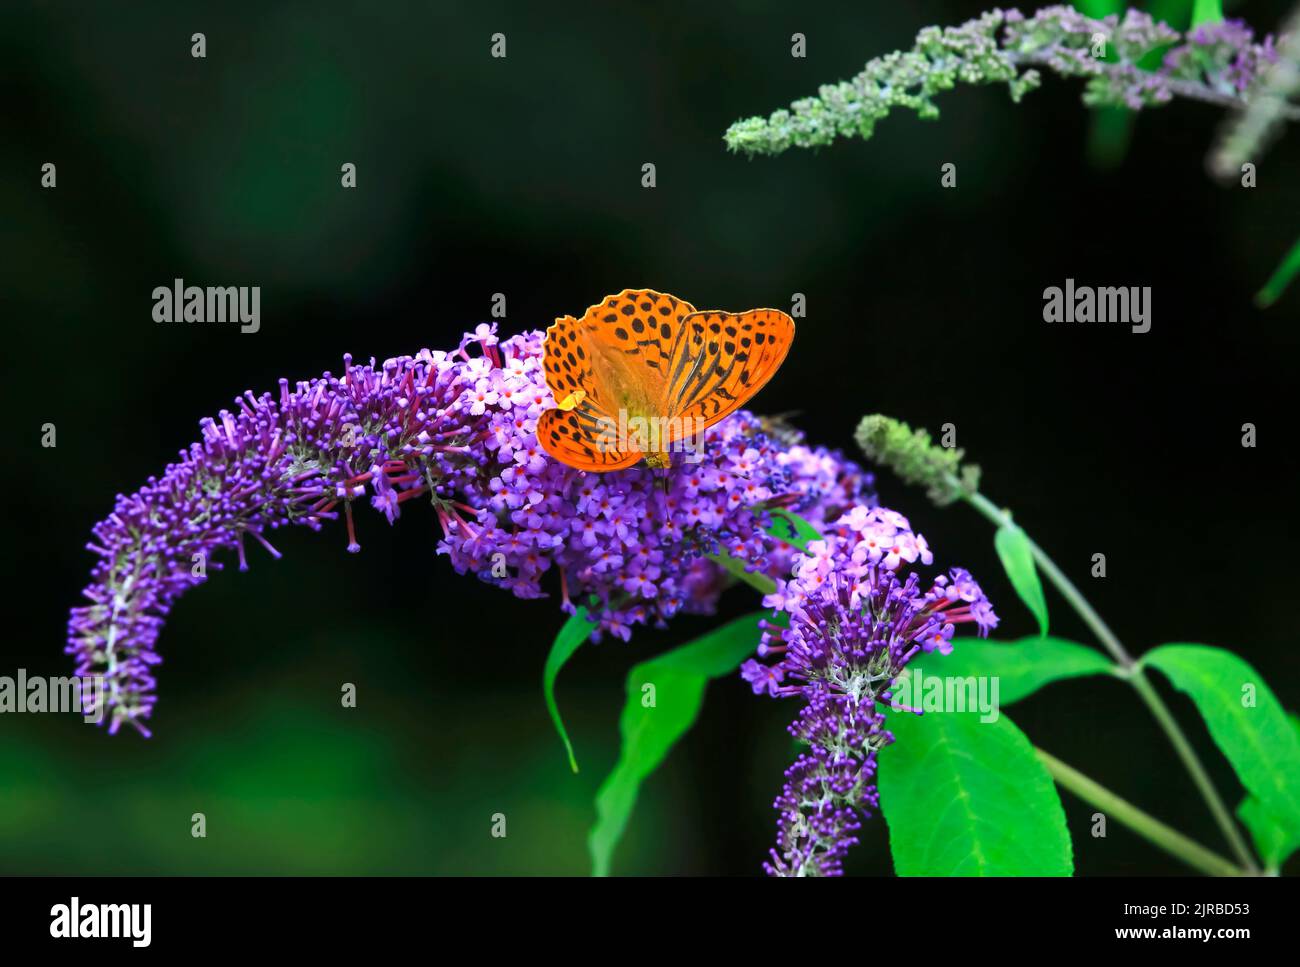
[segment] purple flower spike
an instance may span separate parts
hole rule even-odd
[[[755,416],[741,411],[708,430],[698,463],[681,462],[665,479],[642,467],[602,475],[577,471],[549,458],[535,440],[537,417],[555,403],[544,378],[540,331],[499,340],[494,325],[481,325],[451,352],[432,351],[360,365],[345,355],[342,373],[296,383],[280,380],[278,393],[243,394],[232,408],[200,423],[202,439],[136,493],[118,497],[113,514],[95,526],[90,550],[100,557],[84,594],[90,603],[71,610],[67,649],[82,676],[104,676],[104,712],[112,733],[126,723],[147,735],[144,722],[153,712],[158,635],[177,598],[223,565],[213,558],[233,552],[242,570],[247,568],[246,536],[278,558],[266,535],[286,523],[316,528],[343,517],[348,551],[360,552],[353,504],[362,500],[393,523],[411,499],[430,503],[443,532],[437,547],[458,573],[471,573],[522,598],[545,597],[544,583],[558,592],[564,610],[586,602],[597,622],[593,638],[607,633],[626,640],[637,624],[662,624],[678,612],[710,613],[730,577],[705,555],[722,547],[773,577],[789,573],[794,551],[765,534],[770,509],[785,507],[821,525],[854,506],[872,504],[871,477],[837,453],[773,440]]]
[[[874,780],[877,752],[894,740],[877,705],[888,705],[890,688],[912,658],[924,651],[950,652],[955,625],[972,622],[984,636],[998,621],[985,595],[968,572],[958,568],[938,577],[926,591],[915,573],[899,576],[902,565],[933,560],[928,546],[901,515],[883,508],[856,507],[828,527],[826,540],[811,543],[795,561],[793,576],[767,601],[789,616],[788,629],[769,624],[759,648],[760,657],[777,657],[770,666],[751,658],[742,668],[742,676],[759,693],[798,698],[805,702],[789,733],[810,747],[785,773],[786,782],[774,805],[778,815],[777,843],[763,869],[775,876],[841,875],[844,856],[857,841],[861,818],[868,818],[879,803]]]

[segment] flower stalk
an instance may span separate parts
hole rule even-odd
[[[1167,737],[1241,864],[1252,873],[1257,873],[1259,868],[1230,812],[1179,724],[1141,666],[1131,657],[1118,638],[1051,558],[1032,539],[1026,538],[1036,564],[1093,632],[1097,639],[1120,665],[1124,679],[1132,685]],[[965,495],[964,499],[996,527],[1011,523],[1011,516],[977,491]]]
[[[1062,762],[1040,748],[1035,748],[1035,753],[1055,781],[1087,803],[1115,819],[1148,841],[1197,870],[1212,876],[1242,876],[1244,871],[1232,863],[1151,816],[1083,774]]]
[[[1253,874],[1260,869],[1235,821],[1183,731],[1139,663],[1134,660],[1118,638],[1074,584],[1043,549],[1025,535],[1036,565],[1078,614],[1119,666],[1124,679],[1132,685],[1167,737],[1242,866]],[[971,481],[979,479],[960,465],[962,453],[934,446],[923,431],[913,433],[907,424],[877,414],[863,418],[857,432],[857,440],[869,459],[893,469],[904,482],[925,486],[929,492],[941,495],[940,506],[961,498],[998,528],[1012,524],[1011,514],[985,497]]]

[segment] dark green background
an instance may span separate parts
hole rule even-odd
[[[1017,108],[1000,89],[962,90],[943,97],[939,124],[891,116],[872,140],[749,162],[724,152],[720,136],[733,119],[767,112],[858,71],[868,57],[907,45],[922,25],[957,23],[980,10],[972,3],[755,2],[729,4],[8,4],[0,19],[0,194],[8,440],[6,600],[11,618],[0,673],[65,674],[64,625],[93,561],[83,548],[92,524],[196,437],[198,421],[241,392],[338,368],[343,353],[382,357],[450,344],[488,314],[492,292],[508,294],[507,332],[540,327],[625,286],[655,286],[707,307],[781,306],[802,291],[809,307],[790,360],[755,405],[762,412],[797,410],[814,441],[847,448],[858,417],[879,410],[935,430],[946,421],[985,470],[986,488],[1076,577],[1134,652],[1165,641],[1203,641],[1238,649],[1296,709],[1294,370],[1300,290],[1264,314],[1249,299],[1300,231],[1300,137],[1294,132],[1261,161],[1256,191],[1217,187],[1202,169],[1221,111],[1182,103],[1140,117],[1128,155],[1110,170],[1090,165],[1078,85],[1051,79]],[[570,776],[540,697],[541,663],[562,616],[552,602],[525,602],[456,574],[434,552],[436,522],[414,506],[392,530],[374,513],[360,515],[362,555],[346,555],[340,531],[280,533],[281,563],[255,552],[251,573],[226,572],[178,605],[164,633],[155,738],[109,737],[69,716],[0,716],[0,873],[584,873],[592,793],[614,759],[625,668],[713,626],[703,618],[578,652],[558,689],[584,771]],[[614,870],[626,873],[754,874],[769,845],[794,706],[757,698],[730,678],[713,684],[700,723],[646,788]],[[1138,699],[1118,681],[1057,683],[1011,712],[1037,743],[1215,849],[1225,848],[1188,779]],[[945,565],[969,566],[996,599],[1008,638],[1033,628],[999,570],[986,524],[962,508],[940,511],[884,473],[881,499],[911,517]],[[1069,276],[1084,284],[1153,286],[1153,331],[1043,325],[1041,291]],[[150,291],[178,276],[195,285],[261,285],[263,330],[154,324]],[[1081,874],[1184,871],[1113,823],[1107,840],[1087,836],[1089,810],[1065,796]],[[1171,700],[1234,804],[1240,790],[1181,696]],[[849,869],[889,872],[884,822],[870,822]],[[1267,29],[1284,5],[1253,1],[1238,10]],[[1086,633],[1054,598],[1054,630],[1081,639]],[[38,188],[43,162],[58,164],[58,190]],[[1087,578],[1090,555],[1107,554],[1109,578]],[[343,681],[358,684],[359,708],[339,708]],[[958,164],[958,189],[939,188],[939,166]],[[508,58],[489,58],[490,34],[507,34]],[[729,615],[756,605],[739,589],[724,602]],[[1244,421],[1258,424],[1258,449],[1238,445]],[[190,58],[192,32],[207,33],[208,58]],[[792,32],[808,35],[808,58],[789,56]],[[339,166],[357,164],[358,188],[340,188]],[[657,164],[658,188],[639,187],[643,162]],[[57,449],[38,446],[44,422],[58,425]],[[194,811],[207,813],[208,838],[190,838]],[[488,836],[494,812],[508,814],[508,837]]]

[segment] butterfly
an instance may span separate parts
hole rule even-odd
[[[545,378],[557,405],[540,413],[536,437],[549,455],[576,469],[604,472],[631,467],[644,457],[651,469],[670,467],[670,452],[692,437],[698,442],[705,430],[740,408],[766,384],[786,358],[794,333],[793,319],[778,309],[756,309],[745,312],[697,311],[691,304],[665,293],[647,289],[628,289],[588,308],[581,319],[563,315],[546,332],[543,349]]]

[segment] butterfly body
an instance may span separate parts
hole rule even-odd
[[[718,311],[700,312],[683,300],[651,289],[636,289],[609,296],[587,310],[581,319],[562,316],[547,331],[544,346],[544,373],[557,405],[539,416],[537,435],[543,449],[562,462],[579,469],[603,472],[632,466],[643,458],[652,469],[672,466],[671,453],[693,438],[697,447],[705,430],[742,406],[769,380],[784,359],[795,331],[792,319],[780,310],[760,309],[736,314]]]

